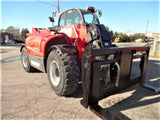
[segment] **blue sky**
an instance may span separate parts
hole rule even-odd
[[[100,18],[100,22],[105,25],[109,27],[111,30],[119,32],[144,32],[146,31],[146,27],[147,21],[149,21],[148,28],[148,32],[160,33],[160,14],[159,16],[160,8],[160,2],[157,0],[135,0],[129,1],[125,0],[125,1],[116,0],[111,1],[107,0],[106,1],[90,0],[85,0],[87,1],[81,0],[69,0],[61,0],[60,3],[60,7],[62,11],[68,9],[75,7],[81,8],[84,9],[88,6],[93,6],[98,9],[102,10],[102,17]],[[51,16],[52,11],[56,11],[55,7],[47,7],[48,4],[43,2],[39,2],[36,0],[31,0],[23,1],[23,2],[19,0],[1,0],[1,28],[5,29],[9,26],[13,26],[21,28],[28,28],[30,31],[32,27],[40,27],[44,28],[46,27],[50,27],[52,24],[49,22],[48,17]],[[48,0],[47,2],[51,5],[56,5],[56,0]],[[44,0],[38,0],[41,1],[46,1]]]

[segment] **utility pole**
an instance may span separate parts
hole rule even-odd
[[[148,29],[148,25],[149,21],[147,21],[146,30],[146,35],[147,37]]]
[[[60,7],[59,0],[57,0],[57,5],[58,13],[60,13]]]

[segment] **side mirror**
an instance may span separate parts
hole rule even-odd
[[[102,11],[100,10],[98,10],[98,16],[101,17],[102,15]]]
[[[50,22],[55,22],[55,21],[53,17],[49,17]]]

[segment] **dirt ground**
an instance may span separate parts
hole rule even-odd
[[[86,109],[79,103],[82,98],[82,90],[80,86],[76,93],[69,97],[60,97],[56,96],[50,86],[47,78],[47,74],[40,72],[30,73],[26,73],[23,69],[21,64],[21,60],[17,60],[9,62],[3,62],[4,59],[12,57],[20,56],[20,51],[19,53],[20,46],[13,46],[5,47],[0,46],[1,52],[1,89],[2,93],[1,100],[1,114],[2,120],[21,120],[19,119],[28,120],[46,120],[50,119],[54,120],[59,119],[75,119],[79,120],[80,119],[89,120],[91,119],[96,120],[101,119],[98,117],[88,109]],[[108,110],[114,115],[120,119],[125,120],[131,120],[129,119],[138,120],[156,120],[160,119],[160,94],[154,92],[144,88],[139,87],[139,85],[135,85],[121,92],[100,101],[100,105],[104,108]],[[150,59],[148,65],[146,80],[148,84],[153,85],[160,88],[160,59]]]

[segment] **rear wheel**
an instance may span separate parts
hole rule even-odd
[[[23,67],[26,72],[31,72],[35,71],[35,68],[32,67],[30,63],[27,51],[25,47],[22,49],[21,56],[22,65]]]
[[[48,76],[51,86],[56,94],[60,96],[67,96],[75,92],[78,86],[79,76],[79,68],[75,59],[73,55],[66,53],[62,54],[57,50],[52,50],[49,55],[48,57],[47,64],[47,72]]]

